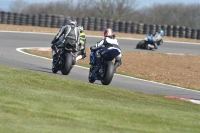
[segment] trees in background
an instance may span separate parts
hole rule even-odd
[[[10,10],[13,12],[23,12],[23,11],[27,6],[28,5],[26,1],[24,0],[15,0],[14,2],[10,4]]]
[[[182,3],[170,3],[166,4],[157,4],[152,7],[148,8],[141,9],[140,12],[144,17],[140,17],[137,19],[141,22],[145,23],[160,24],[175,25],[179,25],[194,28],[200,28],[200,4],[191,4],[187,5]]]
[[[47,3],[40,3],[28,4],[23,0],[15,0],[10,6],[11,12],[18,12],[30,14],[40,13],[51,14],[58,14],[67,16],[80,17],[94,17],[99,18],[112,19],[116,21],[129,21],[150,24],[156,24],[177,25],[189,27],[194,28],[200,28],[200,4],[190,4],[188,5],[179,3],[156,4],[151,7],[144,7],[140,9],[137,8],[137,0],[75,0],[77,1],[71,0],[66,0],[58,1]]]

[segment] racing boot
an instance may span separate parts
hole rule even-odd
[[[82,59],[86,58],[86,53],[85,49],[82,49],[81,51]]]
[[[154,49],[157,49],[158,46],[156,42],[154,45]]]
[[[116,72],[116,68],[122,64],[122,63],[121,59],[120,61],[115,61],[114,66],[114,72]]]
[[[147,46],[148,51],[149,50],[151,50],[155,48],[153,45],[149,44]]]

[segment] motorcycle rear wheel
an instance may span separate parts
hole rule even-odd
[[[73,58],[71,53],[66,53],[65,55],[65,59],[64,64],[61,70],[61,73],[64,75],[68,75],[70,72],[72,68],[72,64]]]
[[[107,61],[104,67],[105,69],[104,70],[104,74],[102,78],[101,83],[104,85],[109,85],[111,83],[114,73],[114,65],[112,61],[108,61],[108,63]]]

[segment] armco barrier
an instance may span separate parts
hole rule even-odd
[[[127,33],[140,34],[150,34],[154,33],[160,29],[163,29],[165,33],[165,36],[173,37],[186,38],[196,39],[200,39],[200,29],[192,29],[189,27],[180,26],[176,25],[162,25],[146,24],[127,21],[129,22],[121,21],[115,21],[111,19],[106,19],[90,17],[85,17],[81,18],[77,17],[79,18],[74,18],[77,20],[78,24],[83,26],[85,30],[103,31],[106,28],[112,28],[117,32]],[[3,24],[21,25],[38,26],[43,27],[60,28],[67,23],[67,20],[72,17],[70,16],[57,15],[47,14],[30,14],[16,13],[0,11],[0,23]]]

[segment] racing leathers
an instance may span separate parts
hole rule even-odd
[[[120,53],[117,57],[115,57],[114,69],[116,72],[116,68],[122,64],[122,52],[119,46],[118,42],[116,38],[114,38],[106,37],[101,40],[102,41],[96,42],[98,43],[94,46],[92,47],[103,47],[101,46],[105,47],[109,47],[109,49],[113,49],[111,48],[116,49],[117,49],[121,52]],[[98,54],[99,53],[95,54],[98,55]],[[96,52],[98,52],[97,50]]]
[[[52,42],[51,42],[52,44],[51,49],[52,47],[53,52],[52,50],[53,53],[51,54],[55,55],[58,51],[57,50],[57,45],[59,45],[60,40],[63,43],[67,43],[71,42],[69,43],[73,44],[73,49],[74,47],[73,51],[76,52],[80,49],[78,49],[78,45],[80,42],[80,34],[79,36],[80,32],[79,29],[74,25],[66,25],[62,27],[54,38]]]
[[[81,52],[82,58],[85,58],[86,56],[86,51],[85,49],[86,45],[85,47],[86,43],[86,36],[84,30],[80,30],[80,38],[81,48]]]
[[[158,46],[162,43],[163,43],[163,37],[160,33],[156,32],[156,33],[152,35],[153,41],[152,43],[147,46],[150,48],[157,49]]]

